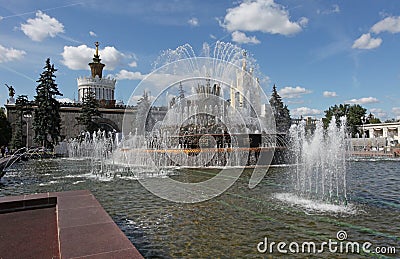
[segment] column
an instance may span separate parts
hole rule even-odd
[[[375,129],[371,128],[369,130],[369,138],[374,138],[375,137],[374,134],[374,130]]]
[[[383,137],[386,138],[388,137],[388,128],[387,127],[383,127]]]
[[[398,126],[397,129],[397,138],[400,142],[400,126]]]

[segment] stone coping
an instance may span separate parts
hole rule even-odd
[[[53,192],[28,195],[0,197],[0,250],[1,258],[110,258],[143,258],[142,256],[102,207],[89,190],[80,190],[78,191]]]

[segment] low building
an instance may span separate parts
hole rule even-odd
[[[385,138],[390,142],[396,143],[397,145],[400,141],[400,122],[392,122],[388,123],[366,124],[359,126],[361,132],[365,132],[364,133],[367,138]]]

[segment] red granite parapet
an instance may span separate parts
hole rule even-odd
[[[143,258],[134,246],[113,221],[92,194],[87,190],[59,192],[7,197],[0,197],[0,258],[125,258]]]

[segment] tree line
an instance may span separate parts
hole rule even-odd
[[[23,139],[22,127],[24,122],[24,118],[33,117],[34,142],[38,145],[47,148],[52,148],[60,142],[61,138],[60,130],[61,128],[60,103],[56,100],[56,96],[62,96],[55,81],[56,77],[55,73],[57,70],[48,58],[37,82],[36,90],[36,94],[33,101],[29,101],[27,95],[19,95],[15,101],[16,111],[15,130],[11,133],[11,126],[5,115],[4,109],[0,109],[0,146],[7,145],[11,140],[12,147],[17,149],[25,146]],[[334,119],[339,126],[340,118],[346,115],[348,132],[354,137],[359,131],[358,126],[363,124],[376,123],[382,122],[371,114],[366,114],[367,109],[358,104],[341,104],[331,106],[325,111],[325,115],[322,119],[325,128]],[[99,110],[99,104],[93,91],[89,91],[82,97],[82,106],[80,114],[76,119],[78,124],[84,126],[85,130],[91,132],[95,131],[100,128],[95,119],[102,116]],[[275,119],[277,133],[287,134],[292,123],[290,115],[290,111],[283,101],[277,90],[274,84],[269,102]],[[144,106],[143,109],[148,110],[148,106],[140,104],[148,104],[148,96],[144,96],[138,104],[139,107]],[[393,119],[384,122],[393,122],[397,120]]]

